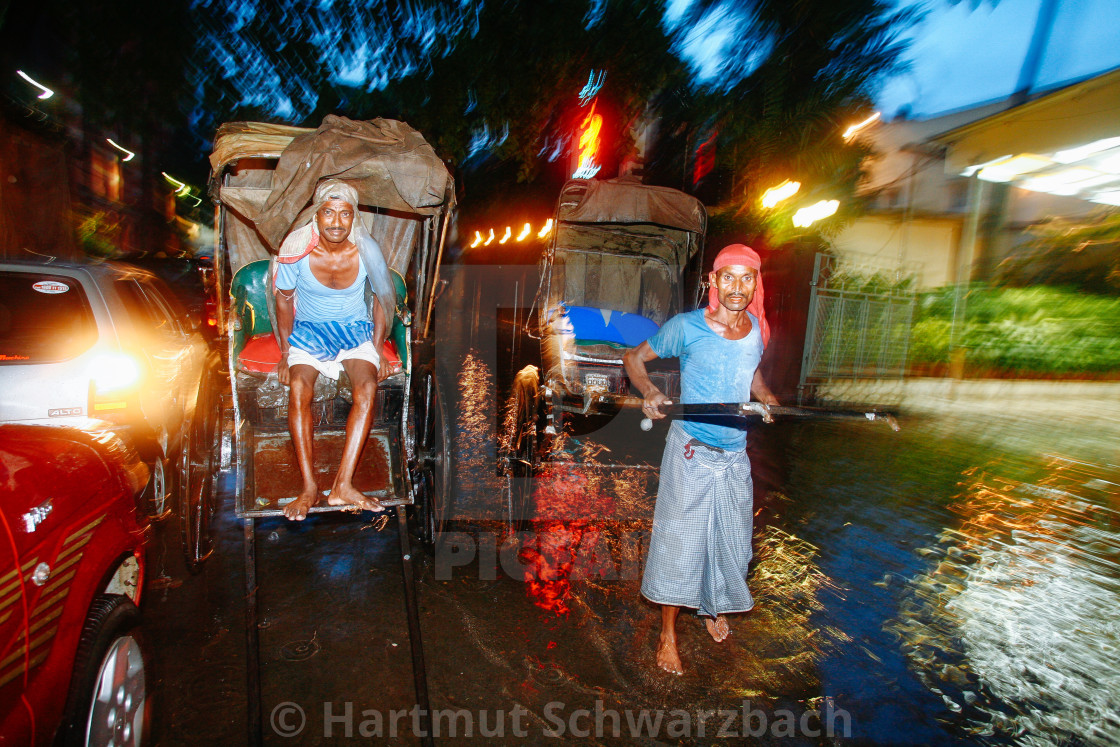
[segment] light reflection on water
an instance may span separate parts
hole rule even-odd
[[[1120,672],[1116,668],[1120,638],[1120,593],[1118,515],[1114,506],[1120,470],[1052,457],[1047,477],[1034,484],[1004,478],[998,461],[976,471],[952,510],[964,517],[961,526],[943,531],[936,545],[922,550],[930,569],[910,580],[910,593],[902,608],[910,613],[889,623],[921,681],[942,699],[967,733],[1023,744],[1050,744],[1082,739],[1090,743],[1120,743],[1120,721],[1115,710],[1120,700]]]
[[[720,647],[683,621],[682,653],[690,670],[705,672],[702,684],[664,679],[649,663],[656,643],[657,609],[641,600],[638,584],[646,544],[633,538],[650,530],[657,472],[607,468],[613,454],[596,438],[568,441],[560,462],[545,465],[532,481],[533,532],[519,538],[525,597],[555,635],[590,644],[576,661],[563,650],[527,653],[588,687],[636,699],[641,691],[702,706],[720,698],[796,699],[808,705],[827,697],[852,712],[857,741],[895,743],[905,732],[912,743],[984,742],[998,744],[1120,743],[1120,675],[1115,668],[1120,641],[1120,467],[1109,465],[1116,441],[1086,412],[1067,422],[1008,414],[1000,418],[947,417],[904,421],[900,435],[862,424],[818,423],[762,428],[750,438],[758,498],[751,583],[757,608],[733,622],[734,635]],[[499,532],[509,483],[494,468],[498,412],[491,372],[479,359],[469,357],[461,373],[457,444],[462,485],[459,517],[486,521]],[[1059,448],[1088,460],[1039,456]],[[662,444],[652,439],[648,461],[658,461]]]

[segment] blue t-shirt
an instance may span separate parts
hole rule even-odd
[[[679,314],[670,319],[647,342],[659,358],[679,357],[681,372],[681,403],[725,403],[750,401],[751,385],[763,352],[763,346],[757,318],[747,312],[752,324],[752,331],[740,340],[729,340],[719,335],[709,327],[704,318],[705,309]],[[742,450],[746,444],[746,430],[691,418],[682,421],[682,425],[688,434],[709,445],[728,450]]]
[[[296,290],[296,320],[315,323],[336,322],[370,321],[369,311],[365,301],[364,289],[367,275],[363,263],[359,262],[359,270],[356,280],[350,287],[343,289],[328,288],[317,280],[310,268],[310,253],[293,263],[279,263],[277,268],[276,287],[283,291]]]

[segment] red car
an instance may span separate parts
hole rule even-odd
[[[150,523],[139,502],[149,471],[132,447],[109,431],[46,426],[4,425],[0,427],[0,745],[96,744],[139,745],[148,733],[149,656],[136,629]]]

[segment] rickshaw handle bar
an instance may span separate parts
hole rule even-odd
[[[869,421],[883,420],[895,431],[900,430],[896,419],[897,411],[880,408],[859,409],[816,407],[767,406],[759,402],[746,402],[742,403],[674,403],[660,408],[667,416],[698,415],[722,415],[773,423],[774,416],[785,417],[831,419],[864,419]],[[645,401],[641,398],[632,396],[614,398],[618,405],[625,407],[642,407]],[[643,421],[642,428],[648,430],[648,425]]]

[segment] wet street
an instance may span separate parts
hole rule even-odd
[[[575,438],[520,492],[493,466],[500,410],[485,357],[467,355],[457,377],[456,404],[457,522],[434,557],[413,546],[426,667],[436,739],[468,737],[479,743],[709,743],[720,740],[806,744],[1120,744],[1117,604],[1120,600],[1120,474],[1117,424],[1086,409],[1062,422],[1025,411],[1000,417],[909,415],[898,434],[875,422],[799,422],[757,427],[750,436],[756,511],[751,587],[757,607],[732,619],[732,636],[717,646],[694,617],[682,614],[680,630],[685,676],[663,674],[653,663],[659,625],[658,609],[639,596],[640,573],[656,492],[656,471],[665,429],[645,433],[625,414]],[[419,744],[396,522],[365,515],[317,515],[299,525],[273,519],[257,525],[263,737],[265,744],[347,744],[377,739]],[[243,549],[226,477],[217,522],[217,551],[197,577],[183,570],[175,525],[166,523],[152,551],[144,613],[158,659],[157,737],[159,745],[246,744]],[[537,518],[512,535],[503,519],[510,499],[526,495]]]

